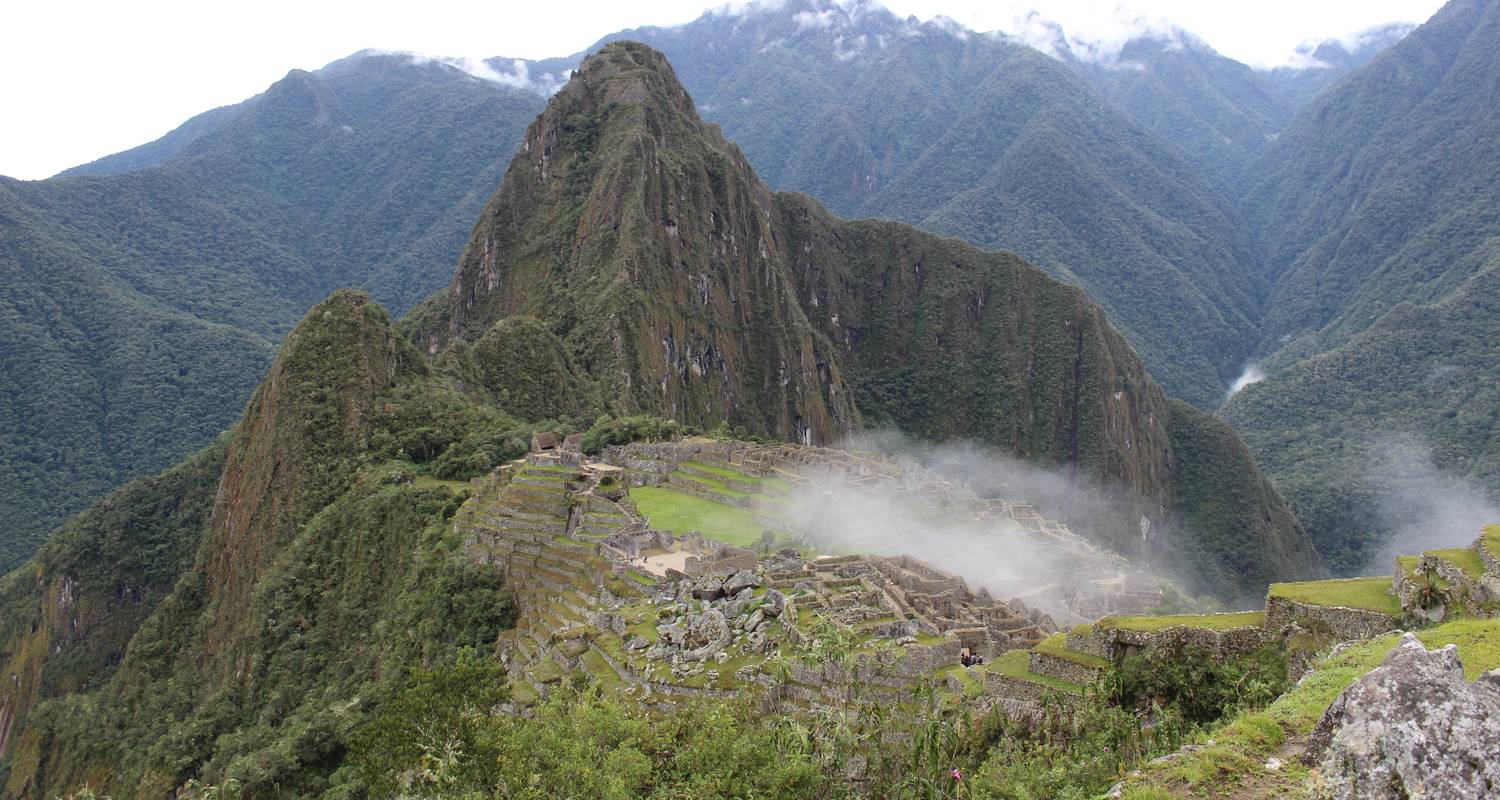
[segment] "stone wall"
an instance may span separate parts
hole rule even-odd
[[[1045,653],[1033,651],[1029,655],[1028,669],[1034,673],[1081,685],[1087,685],[1097,680],[1101,674],[1100,669],[1083,665],[1070,660]]]
[[[1115,661],[1131,654],[1158,649],[1180,652],[1189,647],[1201,648],[1221,658],[1249,652],[1272,641],[1275,637],[1266,629],[1255,625],[1219,631],[1199,627],[1175,626],[1159,630],[1146,631],[1123,628],[1101,627],[1097,622],[1088,636],[1069,633],[1066,639],[1067,649]]]
[[[1076,634],[1072,632],[1067,633],[1065,640],[1065,645],[1069,650],[1106,659],[1112,659],[1112,649],[1107,638],[1095,636],[1092,631],[1085,635]]]
[[[1335,606],[1312,605],[1281,597],[1268,597],[1264,626],[1267,631],[1279,631],[1289,623],[1295,622],[1303,628],[1320,633],[1325,632],[1338,640],[1343,641],[1369,638],[1397,628],[1397,620],[1390,615],[1381,612]]]

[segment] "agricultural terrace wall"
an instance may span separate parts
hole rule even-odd
[[[1337,606],[1315,605],[1282,597],[1268,597],[1264,627],[1266,631],[1277,632],[1293,621],[1304,628],[1317,632],[1324,631],[1342,641],[1370,638],[1398,627],[1396,618],[1383,612]]]
[[[1153,649],[1163,649],[1173,652],[1180,652],[1188,648],[1201,648],[1220,658],[1245,653],[1256,649],[1273,640],[1268,630],[1259,626],[1249,626],[1218,631],[1205,628],[1185,626],[1174,626],[1158,630],[1137,630],[1120,627],[1102,627],[1096,622],[1089,636],[1068,633],[1065,644],[1069,649],[1114,661],[1129,655]]]

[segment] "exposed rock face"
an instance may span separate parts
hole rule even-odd
[[[775,224],[771,191],[754,175],[740,150],[696,116],[692,101],[661,54],[635,43],[616,43],[587,60],[528,130],[502,186],[483,213],[446,295],[435,297],[432,317],[416,324],[429,352],[479,338],[496,321],[519,314],[535,315],[560,336],[580,369],[614,413],[657,413],[707,427],[724,420],[756,432],[801,441],[830,441],[857,427],[858,419],[830,344],[809,324],[798,301]]]
[[[1213,469],[1199,444],[1206,416],[1174,407],[1125,340],[1081,289],[1059,283],[1013,254],[988,252],[894,222],[838,220],[809,197],[772,193],[736,147],[702,119],[662,54],[636,43],[614,42],[587,60],[531,127],[501,186],[478,223],[449,287],[411,315],[406,327],[437,360],[469,352],[468,375],[491,371],[478,344],[497,323],[522,315],[535,317],[564,347],[543,362],[562,386],[576,381],[610,413],[654,413],[709,428],[722,422],[753,433],[806,444],[832,442],[874,420],[928,439],[974,439],[1090,479],[1110,488],[1122,521],[1099,528],[1098,537],[1127,556],[1207,549],[1216,567],[1203,575],[1205,585],[1310,577],[1318,571],[1317,557],[1276,493],[1247,457]],[[1139,518],[1161,523],[1180,513],[1200,536],[1189,542],[1141,540]],[[1228,491],[1244,514],[1233,519],[1200,497]]]
[[[297,528],[309,515],[332,500],[354,477],[345,462],[328,454],[351,456],[363,449],[376,394],[396,384],[398,377],[425,373],[427,368],[410,344],[396,336],[386,312],[361,291],[340,290],[310,310],[305,320],[287,337],[265,380],[253,395],[242,421],[229,441],[226,462],[207,535],[210,563],[204,583],[221,632],[235,628],[250,590]]]
[[[1305,758],[1321,762],[1324,785],[1323,796],[1337,800],[1372,800],[1418,798],[1480,798],[1500,795],[1500,670],[1490,672],[1473,685],[1465,681],[1456,645],[1429,652],[1413,634],[1406,634],[1381,664],[1340,695],[1329,708],[1312,735]]]

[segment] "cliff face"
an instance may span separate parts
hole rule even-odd
[[[1187,430],[1206,422],[1202,413],[1171,409],[1162,389],[1100,309],[1081,290],[1055,281],[1013,254],[989,252],[895,222],[839,220],[806,196],[771,193],[734,146],[701,119],[662,55],[638,43],[617,42],[591,57],[530,128],[504,182],[477,225],[450,287],[415,312],[407,325],[429,354],[485,387],[486,349],[522,315],[538,319],[564,342],[566,353],[542,359],[536,373],[575,373],[611,412],[660,414],[707,428],[721,422],[780,439],[826,444],[870,424],[891,425],[928,440],[977,440],[1102,487],[1118,512],[1095,536],[1125,554],[1164,562],[1179,548],[1168,536],[1153,544],[1140,536],[1141,518],[1217,542],[1264,535],[1238,530],[1239,520],[1175,500],[1213,491],[1194,483],[1205,474],[1261,498],[1265,483],[1248,457],[1234,471],[1189,469],[1175,461],[1173,413]],[[1217,563],[1225,548],[1217,547],[1202,589],[1222,594],[1255,593],[1261,572],[1304,576],[1319,569],[1310,548],[1278,547],[1298,554],[1248,571]],[[1301,541],[1303,534],[1273,491],[1264,500],[1272,538]]]
[[[216,632],[222,637],[232,631],[248,592],[296,530],[312,512],[328,504],[353,478],[351,467],[365,445],[376,395],[406,378],[425,373],[428,369],[408,343],[398,339],[385,312],[361,292],[339,291],[312,309],[304,323],[290,334],[229,441],[225,468],[215,501],[204,553],[208,567],[204,574],[208,605],[216,609]]]
[[[586,63],[527,131],[520,151],[476,227],[449,290],[416,315],[429,320],[417,334],[431,354],[455,341],[475,341],[507,317],[524,314],[542,319],[565,343],[580,369],[614,412],[650,412],[705,426],[724,420],[754,433],[801,441],[833,441],[857,426],[859,420],[830,344],[806,321],[775,225],[772,196],[736,148],[695,115],[692,103],[661,54],[639,45],[612,45]]]
[[[0,674],[9,678],[0,685],[0,759],[5,759],[24,732],[26,715],[39,701],[83,691],[104,682],[114,671],[142,620],[150,615],[191,561],[205,528],[224,461],[224,447],[221,441],[162,474],[130,483],[57,530],[32,562],[0,580]]]
[[[1013,254],[981,251],[960,241],[934,236],[899,223],[838,220],[803,195],[778,195],[775,203],[807,314],[836,347],[866,420],[888,424],[929,440],[972,439],[995,445],[1017,456],[1065,468],[1144,495],[1160,495],[1169,479],[1166,397],[1125,342],[1081,290],[1054,281]]]

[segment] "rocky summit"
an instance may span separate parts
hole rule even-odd
[[[736,146],[703,121],[662,54],[637,43],[617,42],[589,58],[529,129],[501,187],[484,210],[448,288],[414,311],[404,327],[436,362],[465,377],[468,387],[497,398],[515,395],[514,383],[554,374],[568,406],[620,415],[652,413],[708,428],[722,423],[741,432],[806,444],[830,444],[865,426],[889,425],[925,439],[978,441],[1102,486],[1117,512],[1091,526],[1098,541],[1125,555],[1158,562],[1231,596],[1243,588],[1253,596],[1267,580],[1317,576],[1320,564],[1302,530],[1231,430],[1185,403],[1170,401],[1102,311],[1076,288],[1059,283],[1012,254],[987,252],[898,223],[839,220],[805,195],[771,193]],[[542,321],[527,331],[525,354],[498,371],[484,368],[486,354],[522,318]],[[1204,555],[1184,564],[1175,557],[1189,548]],[[1142,537],[1143,517],[1159,533]]]

